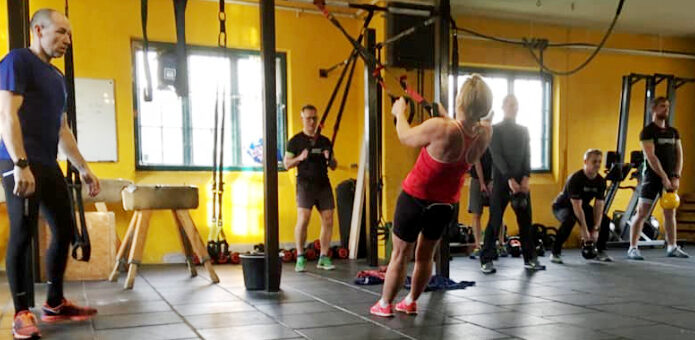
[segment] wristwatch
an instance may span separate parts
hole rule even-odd
[[[18,167],[23,169],[27,167],[29,164],[26,158],[18,158],[17,161],[14,162],[14,165]]]

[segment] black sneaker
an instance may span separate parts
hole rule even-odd
[[[492,261],[488,262],[481,265],[481,271],[486,274],[491,274],[496,272],[496,270]]]
[[[602,262],[612,262],[613,260],[610,256],[603,251],[598,251],[597,256],[594,260]]]
[[[546,270],[546,266],[541,264],[540,263],[537,259],[535,259],[525,263],[524,267],[525,269],[535,271]]]
[[[563,264],[564,263],[562,258],[561,255],[557,254],[553,254],[551,253],[550,257],[550,261],[553,263],[559,264]]]

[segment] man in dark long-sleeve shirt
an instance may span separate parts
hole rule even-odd
[[[492,273],[496,272],[492,262],[496,252],[495,240],[501,226],[505,209],[513,195],[525,195],[527,205],[515,210],[522,247],[522,252],[526,268],[532,270],[542,270],[546,268],[538,262],[535,250],[535,241],[533,236],[531,206],[529,191],[530,163],[530,147],[528,130],[515,122],[518,106],[518,101],[514,95],[509,95],[503,100],[504,121],[493,126],[493,136],[489,147],[492,155],[493,165],[493,179],[492,194],[490,198],[490,218],[485,233],[484,242],[481,253],[481,270],[485,273]]]

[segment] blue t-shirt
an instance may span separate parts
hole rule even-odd
[[[52,165],[56,163],[58,142],[62,116],[64,112],[67,99],[66,85],[63,74],[54,66],[41,60],[27,48],[11,50],[0,63],[0,90],[10,91],[23,97],[23,103],[19,109],[18,116],[20,122],[25,150],[29,161]],[[4,142],[0,142],[0,159],[7,160],[11,159]]]

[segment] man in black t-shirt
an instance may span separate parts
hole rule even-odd
[[[637,212],[631,221],[630,246],[627,258],[635,260],[643,260],[637,246],[644,222],[650,213],[653,202],[661,195],[662,191],[676,192],[679,187],[679,182],[683,164],[683,152],[679,134],[676,129],[668,125],[670,102],[666,97],[657,97],[652,104],[652,122],[644,128],[640,134],[640,142],[645,158],[643,167]],[[667,251],[667,256],[671,257],[688,258],[689,256],[676,243],[676,218],[674,209],[664,209],[664,228],[666,233]]]
[[[313,206],[317,207],[321,215],[321,226],[320,241],[322,246],[317,268],[328,270],[334,269],[331,260],[327,255],[330,245],[333,226],[334,199],[330,182],[327,173],[327,168],[336,169],[337,163],[332,154],[332,147],[329,139],[317,133],[317,109],[311,105],[307,105],[302,108],[301,113],[303,125],[303,131],[292,137],[288,143],[286,152],[283,161],[286,169],[297,167],[296,197],[297,201],[297,223],[295,229],[295,238],[297,253],[296,271],[301,272],[305,271],[306,261],[304,254],[304,245],[306,241],[307,229]]]
[[[562,245],[570,235],[575,224],[579,222],[582,241],[591,241],[596,243],[598,254],[596,260],[608,262],[613,260],[605,252],[609,231],[610,220],[603,212],[605,200],[606,180],[598,173],[600,169],[602,160],[602,152],[597,149],[590,149],[584,153],[584,167],[569,176],[562,192],[556,197],[552,207],[554,216],[561,222],[550,258],[553,263],[563,264],[561,256]],[[591,200],[595,200],[592,208]]]

